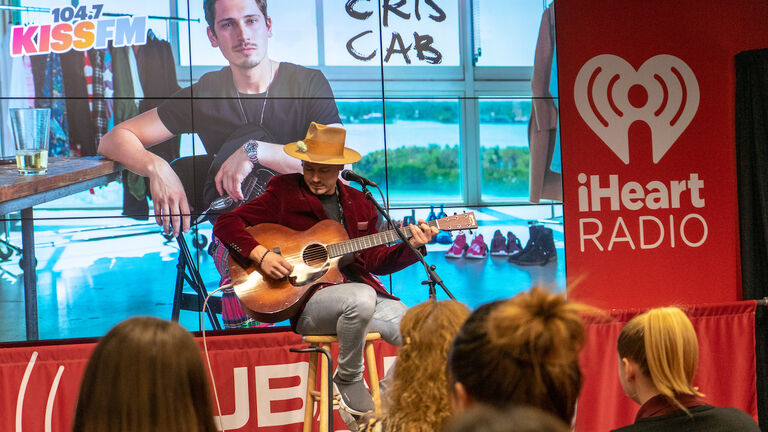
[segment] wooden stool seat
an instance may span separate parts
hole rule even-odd
[[[325,356],[319,353],[313,352],[310,356],[307,381],[307,392],[305,400],[305,414],[303,431],[308,432],[312,430],[314,407],[315,402],[319,400],[319,432],[333,432],[328,430],[328,404],[338,405],[338,399],[327,397],[332,394],[331,385],[328,381],[328,373],[330,366]],[[376,411],[380,409],[380,399],[378,375],[373,341],[381,338],[380,333],[372,332],[365,335],[364,358],[367,368],[369,386]],[[306,335],[301,339],[313,346],[318,346],[330,352],[332,343],[338,343],[338,337],[334,335]],[[318,357],[320,357],[320,390],[317,389],[318,363]]]

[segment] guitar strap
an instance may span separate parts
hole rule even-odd
[[[324,209],[329,218],[336,221],[340,223],[346,227],[344,220],[344,213],[342,208],[340,195],[338,186],[335,193],[336,194],[329,196],[317,196],[323,206]]]
[[[337,222],[341,223],[346,229],[346,226],[344,216],[344,212],[341,203],[340,193],[338,185],[337,184],[336,191],[336,201],[338,206],[339,216],[339,221]]]

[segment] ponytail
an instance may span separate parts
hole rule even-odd
[[[679,308],[673,307],[652,309],[632,319],[624,328],[620,334],[617,346],[620,358],[628,358],[639,365],[642,373],[651,380],[656,389],[683,410],[688,411],[676,400],[676,395],[680,394],[684,395],[703,396],[692,384],[698,361],[698,343],[694,328],[687,316]]]

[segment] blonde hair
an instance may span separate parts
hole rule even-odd
[[[568,303],[563,295],[553,294],[542,288],[535,287],[529,292],[522,293],[509,300],[496,302],[482,306],[476,310],[463,326],[452,346],[449,358],[449,371],[454,382],[461,382],[469,395],[479,402],[503,408],[510,404],[534,406],[554,414],[567,423],[571,421],[582,382],[582,377],[578,363],[578,356],[585,343],[585,332],[579,314],[583,306]]]
[[[676,395],[681,394],[699,396],[703,396],[692,383],[698,362],[698,343],[695,330],[691,322],[683,311],[676,307],[664,307],[650,310],[630,320],[622,330],[619,336],[617,347],[620,358],[630,359],[639,365],[642,373],[651,380],[655,388],[683,410],[686,409],[676,400]]]
[[[430,300],[408,309],[400,324],[404,345],[400,348],[394,368],[393,381],[389,390],[384,394],[383,407],[383,417],[389,431],[428,431],[441,430],[451,413],[447,391],[448,387],[445,371],[446,358],[449,347],[459,329],[470,313],[467,306],[457,301],[450,300],[440,301]]]

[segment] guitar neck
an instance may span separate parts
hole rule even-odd
[[[378,246],[383,244],[390,243],[401,240],[395,229],[352,239],[342,242],[329,245],[327,247],[329,258],[333,258],[352,253],[362,250]],[[412,232],[407,226],[399,229],[407,240],[412,236]],[[433,226],[437,227],[437,223],[434,219],[433,221],[425,222],[428,226]]]

